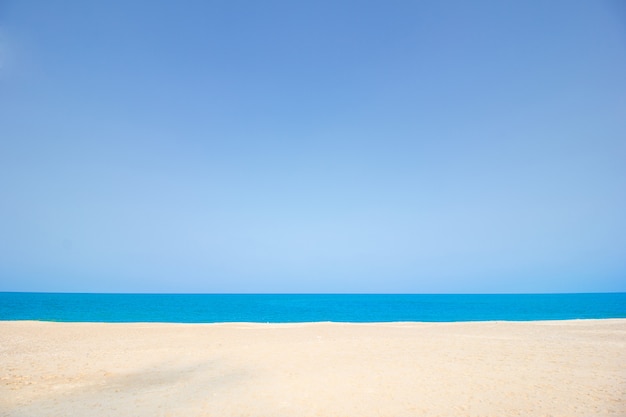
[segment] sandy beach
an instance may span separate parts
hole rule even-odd
[[[582,321],[528,322],[343,324],[329,323],[299,324],[115,324],[23,322],[0,322],[0,415],[13,417],[54,416],[426,416],[626,416],[626,320],[586,320]]]

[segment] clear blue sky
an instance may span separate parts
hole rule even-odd
[[[1,1],[0,5],[0,291],[205,292],[557,292],[626,291],[626,7],[622,1],[191,1]]]

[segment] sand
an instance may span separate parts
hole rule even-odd
[[[626,416],[626,320],[584,320],[580,321],[530,322],[339,324],[334,323],[292,324],[112,324],[23,322],[0,322],[0,416],[326,416]]]

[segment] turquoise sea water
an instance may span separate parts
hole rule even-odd
[[[424,321],[428,322],[504,320],[518,321],[605,318],[626,318],[626,293],[489,295],[402,295],[380,294],[281,294],[94,294],[40,293],[0,293],[0,320],[37,320],[83,322],[178,322],[182,323],[221,322],[314,322],[319,321],[352,322]]]

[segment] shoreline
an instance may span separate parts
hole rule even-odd
[[[619,318],[591,318],[569,319],[522,320],[499,320],[449,321],[387,321],[369,322],[329,321],[277,322],[232,321],[216,322],[192,322],[126,321],[67,321],[45,320],[34,320],[30,319],[20,320],[6,320],[0,319],[0,325],[4,323],[46,323],[61,324],[126,325],[140,324],[143,325],[197,325],[201,326],[206,325],[248,325],[252,326],[277,325],[281,326],[296,325],[317,325],[321,324],[344,325],[381,325],[406,324],[469,324],[492,323],[513,324],[517,323],[524,324],[545,324],[573,323],[622,321],[626,323],[626,318],[617,317]]]
[[[284,323],[113,323],[26,321],[0,321],[0,369],[5,370],[0,381],[0,414],[7,417],[73,415],[104,417],[159,416],[336,416],[499,416],[504,415],[605,416],[626,414],[626,319],[584,319],[540,321],[418,322],[352,323],[324,322]]]

